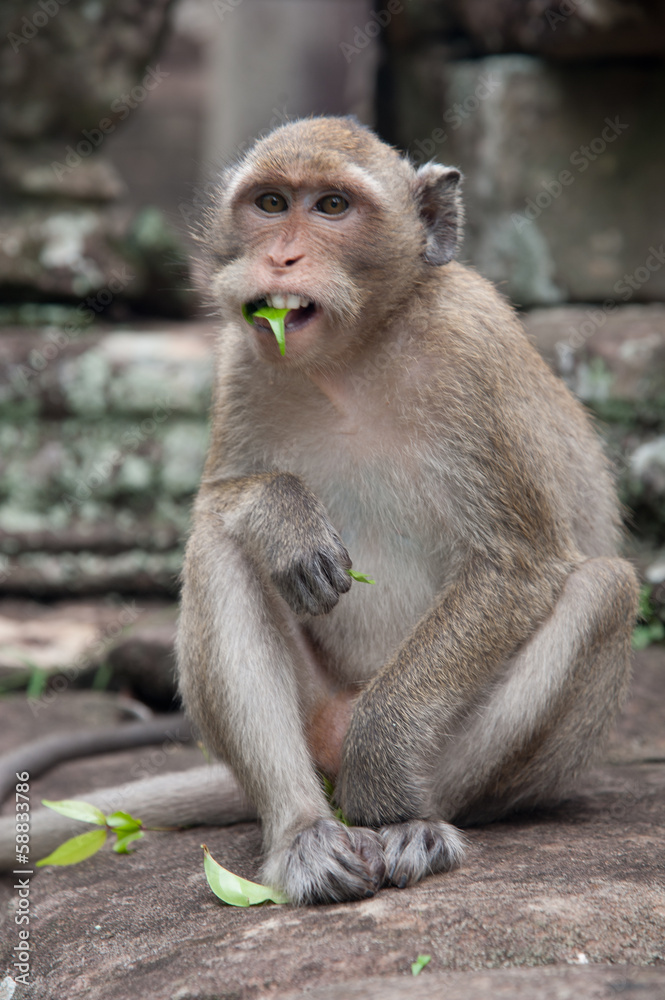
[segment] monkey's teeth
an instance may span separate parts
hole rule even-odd
[[[311,300],[305,297],[290,293],[286,295],[276,293],[266,295],[265,300],[270,308],[289,309],[307,308],[311,304]]]

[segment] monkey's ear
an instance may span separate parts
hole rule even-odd
[[[462,230],[463,212],[458,186],[462,176],[459,170],[432,162],[422,166],[417,170],[415,195],[421,218],[424,224],[426,233],[426,244],[423,254],[424,260],[431,265],[443,265],[452,260],[457,250]]]

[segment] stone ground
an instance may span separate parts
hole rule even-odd
[[[461,871],[429,878],[412,890],[383,890],[375,898],[352,904],[299,909],[269,905],[245,910],[224,906],[208,891],[199,844],[206,842],[219,862],[250,879],[258,876],[260,839],[256,824],[150,834],[129,858],[107,850],[74,867],[38,869],[30,884],[31,941],[34,945],[30,987],[16,986],[14,1000],[80,1000],[236,1000],[272,996],[326,1000],[349,998],[445,997],[450,1000],[505,996],[535,1000],[624,997],[628,1000],[655,1000],[665,994],[665,649],[655,646],[637,655],[634,691],[603,762],[582,781],[569,799],[555,809],[468,831],[469,855]],[[33,808],[42,797],[59,798],[131,779],[133,775],[200,764],[199,750],[183,746],[164,763],[147,748],[63,764],[31,784]],[[87,723],[109,724],[119,713],[113,694],[69,692],[58,697],[37,718],[19,695],[0,700],[0,753],[30,738]],[[9,973],[18,929],[13,920],[17,897],[11,877],[2,880],[2,954]],[[432,960],[417,979],[411,975],[410,965],[423,952]],[[0,981],[0,1000],[12,995],[10,980]]]

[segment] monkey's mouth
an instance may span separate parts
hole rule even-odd
[[[311,320],[318,310],[317,305],[308,298],[294,294],[280,294],[274,293],[246,304],[245,311],[252,317],[251,321],[256,326],[271,331],[270,323],[266,318],[253,315],[256,311],[266,307],[289,310],[284,317],[285,331],[294,331],[304,326]]]

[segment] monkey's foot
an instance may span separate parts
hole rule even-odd
[[[410,820],[406,822],[383,827],[379,833],[383,845],[387,875],[387,883],[402,888],[412,885],[428,874],[457,868],[464,857],[464,839],[456,828],[443,821]]]
[[[321,819],[296,835],[289,847],[268,859],[264,867],[263,875],[268,884],[279,886],[295,905],[341,902],[373,896],[385,882],[386,870],[380,838],[375,831],[358,827],[348,828],[336,820]]]

